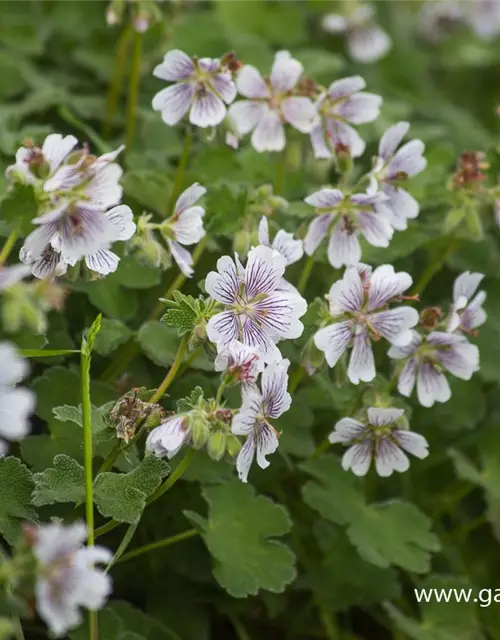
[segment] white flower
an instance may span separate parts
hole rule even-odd
[[[204,208],[198,205],[193,206],[206,192],[205,188],[198,183],[194,183],[180,195],[175,205],[173,216],[160,227],[173,257],[183,274],[187,277],[191,277],[194,273],[192,255],[181,245],[191,245],[200,241],[205,235],[203,224]]]
[[[170,126],[176,125],[185,115],[189,111],[189,120],[194,125],[204,128],[221,124],[226,114],[226,104],[230,104],[236,98],[236,88],[230,72],[222,70],[219,59],[204,58],[198,59],[190,57],[180,50],[172,50],[166,54],[162,63],[155,67],[153,74],[157,78],[175,83],[156,94],[153,99],[152,106],[155,111],[160,111],[163,121]]]
[[[18,283],[29,274],[30,270],[23,264],[15,264],[17,265],[5,266],[0,266],[0,291],[3,291]]]
[[[291,402],[291,397],[287,390],[289,361],[285,359],[277,363],[267,366],[261,377],[261,391],[255,386],[242,388],[242,405],[239,411],[234,417],[232,423],[232,434],[247,436],[246,440],[238,455],[236,464],[239,477],[243,482],[247,482],[248,472],[256,455],[258,467],[265,469],[270,465],[265,456],[275,452],[278,447],[278,434],[268,420],[272,418],[278,418],[290,408]]]
[[[11,177],[14,173],[23,178],[26,183],[31,184],[41,181],[53,175],[78,143],[78,139],[72,135],[64,136],[60,134],[51,134],[46,137],[41,148],[34,146],[20,147],[16,153],[16,160],[15,164],[8,167],[6,173],[7,177]]]
[[[217,261],[218,272],[209,272],[205,282],[205,289],[212,298],[224,305],[225,310],[210,319],[207,326],[207,334],[210,341],[216,343],[218,352],[234,340],[238,340],[248,346],[255,347],[266,363],[281,360],[281,354],[276,345],[281,339],[296,339],[303,333],[303,326],[299,319],[306,311],[307,303],[297,292],[282,290],[282,279],[286,265],[286,259],[275,250],[263,246],[259,246],[249,251],[246,268],[226,255]]]
[[[423,36],[433,42],[437,42],[454,29],[464,18],[464,14],[462,6],[465,6],[465,2],[458,2],[454,0],[441,0],[438,2],[432,0],[424,3],[419,15],[420,23],[420,30]]]
[[[337,268],[344,265],[349,266],[357,264],[361,258],[361,248],[357,236],[361,233],[370,245],[381,247],[387,247],[393,235],[393,229],[391,225],[392,213],[386,205],[388,197],[382,193],[345,195],[338,189],[327,188],[306,197],[305,202],[316,208],[319,215],[310,223],[304,242],[304,248],[307,255],[312,255],[325,237],[330,234],[328,249],[328,258],[331,265]]]
[[[398,147],[409,128],[409,122],[400,122],[386,130],[380,141],[378,156],[375,161],[371,176],[370,192],[375,193],[381,187],[383,192],[387,195],[388,199],[385,204],[392,212],[391,225],[398,230],[403,230],[407,228],[407,219],[417,218],[419,211],[419,204],[408,192],[401,187],[409,177],[413,177],[425,169],[427,163],[426,159],[422,156],[425,146],[421,140],[411,140],[397,150]]]
[[[333,368],[348,347],[352,346],[347,374],[350,381],[357,385],[360,381],[369,382],[375,378],[376,372],[370,338],[377,339],[383,337],[395,345],[407,345],[412,339],[411,327],[415,326],[419,321],[418,311],[405,305],[388,310],[388,304],[402,295],[412,284],[412,277],[404,272],[396,273],[391,265],[383,265],[376,268],[371,275],[363,264],[361,272],[355,267],[347,268],[343,279],[334,283],[329,292],[330,312],[335,319],[334,323],[317,331],[314,337],[314,342],[318,349],[324,352],[328,365]]]
[[[417,395],[419,403],[425,407],[431,407],[436,402],[447,402],[451,396],[451,391],[444,373],[446,371],[463,380],[469,380],[475,372],[479,370],[479,352],[477,346],[470,344],[464,335],[439,332],[433,332],[423,338],[414,330],[412,340],[407,346],[396,345],[390,348],[388,355],[392,358],[406,361],[398,379],[398,391],[409,398],[417,382]]]
[[[107,563],[112,559],[112,553],[104,547],[82,547],[87,533],[85,525],[79,523],[67,526],[56,523],[40,526],[36,531],[33,551],[38,563],[38,576],[36,586],[36,604],[39,615],[44,620],[55,637],[64,637],[68,631],[82,623],[81,607],[96,611],[103,607],[112,589],[111,580],[108,574],[94,566],[98,563]]]
[[[352,76],[333,82],[325,93],[318,98],[315,106],[320,118],[319,122],[311,132],[311,140],[315,158],[330,158],[340,149],[349,153],[354,158],[361,156],[365,148],[365,143],[351,124],[357,125],[372,122],[378,117],[382,100],[380,96],[362,91],[366,85],[364,79],[359,76]]]
[[[465,4],[465,16],[475,33],[480,39],[487,40],[491,40],[500,33],[500,2],[497,0],[472,0]]]
[[[250,65],[245,65],[239,72],[237,79],[237,91],[248,100],[238,101],[229,108],[229,115],[239,137],[252,132],[251,144],[259,152],[284,150],[286,144],[284,124],[287,123],[303,133],[310,133],[317,119],[313,103],[308,97],[293,95],[303,71],[303,65],[291,56],[288,51],[281,51],[276,53],[269,79],[264,79],[258,70]]]
[[[259,374],[264,370],[264,362],[256,349],[243,344],[236,339],[221,350],[214,361],[215,371],[224,371],[232,379],[244,385],[250,385],[255,383]]]
[[[342,467],[346,470],[350,469],[356,476],[365,476],[374,456],[375,464],[377,474],[382,477],[391,476],[393,471],[404,472],[409,469],[409,460],[403,450],[421,459],[428,456],[428,443],[422,435],[412,432],[404,428],[404,411],[401,409],[372,407],[367,409],[367,420],[363,422],[353,418],[343,418],[336,423],[334,431],[330,435],[328,440],[332,443],[341,443],[349,447],[342,458]]]
[[[486,320],[487,316],[482,306],[486,298],[486,292],[480,291],[474,296],[484,275],[479,273],[471,273],[467,271],[458,276],[454,283],[453,292],[453,303],[448,322],[447,330],[451,332],[459,329],[465,332],[470,332],[482,325]]]
[[[325,31],[335,34],[344,32],[347,36],[349,55],[358,62],[367,63],[376,62],[387,54],[392,46],[392,41],[385,31],[375,23],[375,13],[373,7],[367,4],[360,4],[347,16],[336,14],[329,14],[324,17],[322,24]]]
[[[28,366],[26,360],[20,357],[12,344],[0,341],[0,455],[4,455],[7,451],[7,444],[2,440],[19,440],[25,437],[30,431],[29,415],[33,412],[35,405],[35,395],[31,390],[15,386],[28,374]]]
[[[182,447],[188,440],[190,436],[190,430],[186,416],[176,414],[170,417],[157,427],[150,432],[146,442],[146,449],[151,452],[160,457],[167,456],[169,459],[175,456]]]
[[[267,216],[263,216],[260,221],[258,231],[258,237],[260,244],[271,248],[280,253],[285,259],[288,266],[300,260],[303,255],[303,245],[302,240],[294,239],[294,235],[281,229],[277,233],[272,242],[270,240]]]
[[[68,265],[74,265],[81,257],[85,258],[85,262],[88,269],[102,275],[107,275],[115,271],[121,258],[108,249],[114,241],[125,241],[131,238],[136,230],[131,209],[125,205],[119,205],[104,213],[98,211],[92,212],[93,218],[101,224],[100,218],[104,218],[106,232],[102,235],[92,236],[91,226],[87,227],[88,241],[88,250],[84,244],[78,246],[78,250],[74,250],[73,240],[71,236],[72,231],[78,235],[78,228],[71,228],[73,224],[78,225],[78,218],[69,216],[69,224],[62,220],[58,222],[59,226],[54,223],[50,223],[33,232],[26,240],[20,252],[21,261],[30,266],[32,275],[41,279],[52,279],[65,273]],[[40,253],[41,240],[47,240]],[[64,229],[68,230],[65,237],[62,233]],[[73,247],[68,252],[68,246]]]

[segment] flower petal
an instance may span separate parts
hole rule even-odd
[[[447,402],[451,396],[451,390],[445,376],[431,363],[424,363],[419,367],[417,382],[417,393],[420,404],[425,407],[431,407],[436,402]]]
[[[304,201],[308,204],[319,209],[328,209],[337,207],[344,198],[343,192],[338,189],[325,188],[306,197]]]
[[[408,192],[401,188],[386,184],[383,188],[385,193],[389,196],[389,201],[386,203],[392,214],[390,222],[396,230],[404,230],[408,228],[407,219],[413,219],[417,217],[419,213],[419,203]]]
[[[303,70],[303,66],[298,60],[294,59],[288,51],[280,51],[276,53],[270,77],[270,81],[273,88],[281,92],[286,92],[292,90],[298,82]]]
[[[168,126],[173,126],[180,122],[190,108],[195,92],[194,87],[190,84],[184,83],[170,86],[162,90],[155,95],[152,102],[152,106],[153,110],[161,112],[162,119]]]
[[[377,313],[373,313],[368,316],[370,324],[376,332],[384,337],[390,342],[399,346],[404,346],[412,342],[413,334],[411,329],[419,323],[419,315],[417,310],[407,306],[405,307],[399,307]]]
[[[183,212],[194,205],[207,191],[207,189],[198,183],[196,182],[189,187],[180,195],[175,204],[174,211],[175,213],[179,214]]]
[[[60,134],[49,134],[45,139],[41,149],[45,160],[50,166],[51,174],[55,171],[78,143],[78,139],[72,135],[64,136]]]
[[[377,474],[381,477],[388,477],[392,475],[393,471],[404,472],[409,469],[409,460],[405,453],[393,442],[387,438],[382,438],[377,441],[375,452],[375,464]]]
[[[367,409],[367,414],[370,424],[377,427],[388,426],[392,425],[404,415],[404,410],[402,409],[376,407],[371,407]]]
[[[236,466],[239,478],[242,482],[247,483],[248,479],[248,474],[255,455],[256,445],[254,434],[251,433],[237,455]]]
[[[319,216],[312,220],[310,224],[305,238],[304,239],[304,249],[307,255],[311,256],[316,250],[327,234],[330,225],[334,217],[334,214],[328,213]]]
[[[284,274],[286,266],[286,262],[285,258],[272,248],[261,245],[254,248],[249,251],[244,275],[244,279],[246,295],[251,299],[260,294],[269,293],[275,290]]]
[[[116,234],[116,227],[108,217],[98,210],[79,208],[63,218],[60,226],[61,252],[63,260],[72,266],[84,256],[94,253],[100,249],[106,248],[114,241]]]
[[[182,273],[188,278],[191,278],[194,272],[193,265],[193,260],[191,255],[189,251],[184,248],[181,244],[174,240],[168,239],[167,243],[171,252],[171,254]]]
[[[255,348],[264,361],[264,362],[269,363],[279,362],[282,358],[281,353],[275,343],[279,340],[279,336],[270,331],[269,327],[263,327],[258,319],[254,317],[246,317],[242,319],[241,332],[241,341],[245,344]]]
[[[217,92],[222,99],[227,105],[233,102],[237,94],[236,86],[232,79],[231,73],[227,72],[223,72],[215,75],[213,79],[215,88]]]
[[[369,382],[375,378],[376,374],[374,359],[370,341],[366,329],[358,327],[353,339],[353,346],[348,366],[347,375],[350,381],[354,384],[359,384],[360,381]]]
[[[345,32],[348,28],[348,23],[347,19],[343,16],[338,14],[328,14],[323,17],[321,24],[323,29],[329,33],[337,34]]]
[[[133,213],[130,207],[126,205],[119,205],[107,211],[105,214],[115,227],[116,229],[116,240],[121,241],[129,240],[134,234],[136,230],[136,226],[133,220]]]
[[[146,450],[152,452],[158,456],[166,456],[171,459],[180,449],[186,441],[189,435],[189,431],[184,417],[179,415],[175,415],[169,418],[158,427],[152,430],[149,435],[146,442]]]
[[[400,148],[388,166],[388,172],[389,176],[395,176],[399,173],[404,173],[411,177],[419,173],[424,170],[427,164],[426,160],[422,155],[426,145],[420,140],[411,140]]]
[[[378,95],[366,92],[360,92],[351,96],[346,100],[338,105],[335,109],[335,113],[352,124],[363,124],[374,121],[379,115],[382,98]]]
[[[413,355],[416,350],[420,345],[423,340],[416,330],[412,330],[412,338],[410,342],[404,346],[400,345],[392,345],[388,352],[389,357],[397,360],[401,359],[405,359]]]
[[[373,212],[363,211],[359,211],[357,215],[357,219],[359,223],[361,232],[365,238],[371,245],[379,247],[388,247],[393,235],[393,230],[390,223],[386,217],[378,211]]]
[[[473,273],[466,271],[456,278],[453,287],[453,300],[455,304],[463,297],[468,301],[470,300],[476,291],[484,277],[484,274],[478,273]]]
[[[282,290],[271,293],[264,299],[253,304],[253,313],[254,321],[258,323],[262,329],[269,332],[278,339],[296,339],[302,335],[304,327],[298,318],[302,316],[306,312],[307,304],[300,294]]]
[[[393,430],[392,434],[398,443],[400,447],[418,458],[423,459],[428,456],[428,441],[420,434],[406,430]]]
[[[253,148],[258,152],[275,151],[282,151],[285,146],[285,137],[284,128],[279,115],[277,112],[268,108],[262,114],[259,122],[253,132],[251,140]]]
[[[370,466],[373,452],[372,448],[372,444],[370,440],[367,440],[362,443],[351,446],[344,454],[342,460],[342,467],[345,471],[350,470],[357,476],[360,477],[366,475]]]
[[[304,97],[290,97],[283,100],[281,104],[282,113],[285,120],[299,131],[303,133],[310,133],[318,120],[318,116],[314,105],[310,98]]]
[[[104,276],[109,274],[115,272],[121,259],[111,251],[102,249],[94,253],[85,256],[85,262],[88,269]]]
[[[364,28],[357,28],[350,33],[348,39],[348,48],[350,56],[356,61],[364,63],[370,63],[378,61],[388,53],[392,46],[392,40],[384,30],[377,26],[371,26]]]
[[[360,275],[359,270],[355,267],[349,267],[346,270],[342,279],[335,282],[330,289],[328,296],[330,307],[330,311],[334,316],[344,312],[354,313],[361,310],[363,304],[364,294],[363,284]]]
[[[251,65],[246,65],[239,71],[236,82],[237,91],[243,96],[249,98],[266,98],[270,97],[270,91],[260,73],[256,68]]]
[[[25,437],[30,432],[31,426],[29,419],[29,415],[33,412],[36,404],[36,396],[30,389],[22,388],[9,389],[0,391],[0,434],[8,440],[19,440]]]
[[[152,74],[157,78],[168,81],[177,81],[185,79],[194,74],[195,68],[192,60],[187,54],[180,50],[170,50],[164,57],[163,62],[155,67]]]
[[[261,378],[262,396],[262,404],[265,416],[271,418],[278,418],[290,408],[292,400],[291,395],[287,392],[288,380],[288,370],[290,363],[289,359],[284,359],[279,362],[267,366],[264,371]]]
[[[260,413],[262,412],[263,404],[263,400],[259,391],[254,387],[243,388],[243,398],[241,408],[233,417],[231,430],[234,435],[249,435],[253,433]]]
[[[399,376],[398,381],[398,391],[406,397],[410,397],[413,391],[415,385],[417,373],[418,365],[416,358],[410,358],[404,366]]]
[[[235,302],[239,292],[241,279],[234,261],[229,256],[222,256],[217,262],[217,268],[218,272],[209,272],[205,281],[205,289],[210,296],[219,302],[226,304],[231,304]]]
[[[353,333],[353,323],[350,321],[344,321],[339,323],[335,323],[323,328],[319,329],[314,336],[314,343],[319,350],[324,352],[326,361],[330,367],[334,367],[340,358],[344,353],[351,342]]]
[[[353,230],[346,228],[343,220],[339,220],[335,226],[330,238],[328,246],[328,259],[331,265],[335,268],[339,268],[344,265],[348,267],[357,264],[361,258],[361,248],[356,234]]]
[[[239,136],[245,135],[254,129],[260,121],[267,109],[267,107],[262,103],[245,100],[240,100],[230,106],[228,114],[234,125],[236,132]]]
[[[279,445],[278,438],[275,430],[267,424],[261,424],[256,436],[256,447],[257,463],[261,469],[266,469],[270,464],[266,457],[276,451]]]
[[[328,136],[332,142],[334,147],[341,146],[346,148],[352,158],[360,157],[364,152],[366,145],[364,141],[359,134],[354,128],[343,122],[340,122],[332,118],[328,118],[326,127]]]
[[[323,124],[317,124],[312,130],[310,136],[312,146],[315,159],[327,159],[332,157],[332,151],[329,145],[328,146],[326,131]]]
[[[269,234],[268,218],[264,215],[261,219],[259,224],[258,231],[258,235],[259,243],[265,246],[269,247],[271,246]]]
[[[355,93],[360,91],[366,87],[366,81],[360,76],[350,76],[334,82],[328,87],[328,97],[333,101],[335,101],[346,98]]]
[[[387,129],[380,140],[379,147],[379,157],[387,162],[393,155],[404,137],[407,133],[410,126],[408,122],[402,121]]]
[[[283,230],[279,230],[274,239],[272,244],[272,248],[280,253],[285,259],[288,266],[298,261],[302,258],[304,252],[302,239],[295,239],[293,235]]]
[[[401,295],[412,285],[413,281],[412,277],[406,272],[401,272],[395,273],[393,265],[381,265],[374,270],[371,276],[368,303],[368,309],[372,310],[383,306],[392,299]]]
[[[348,444],[353,440],[360,438],[366,433],[366,425],[359,421],[349,417],[346,417],[339,420],[335,425],[335,429],[328,437],[329,443],[337,443]]]
[[[190,245],[195,244],[201,240],[205,235],[205,231],[203,225],[203,218],[205,214],[205,209],[200,206],[193,206],[179,214],[175,214],[176,220],[172,223],[170,227],[173,232],[176,241],[184,245]]]
[[[199,93],[195,96],[192,107],[190,111],[189,119],[192,124],[201,128],[216,126],[222,122],[226,115],[226,107],[222,99],[217,96],[213,93],[207,90]]]

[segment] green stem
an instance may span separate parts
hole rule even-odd
[[[133,42],[132,63],[129,86],[126,125],[126,144],[128,151],[132,146],[135,132],[136,118],[139,90],[141,61],[142,39],[142,34],[138,32],[134,31],[133,36]]]
[[[149,552],[172,545],[199,535],[199,532],[195,529],[191,529],[169,537],[143,546],[133,550],[123,555],[117,562],[120,563],[125,562],[132,559]]]
[[[429,264],[416,285],[412,295],[421,295],[435,275],[441,270],[447,260],[457,249],[461,241],[454,239],[449,245],[447,249],[443,252],[438,260]]]
[[[109,572],[114,565],[118,562],[123,555],[131,541],[139,524],[140,520],[135,523],[130,525],[127,530],[120,544],[111,561],[107,567],[105,572]]]
[[[304,292],[306,286],[312,271],[314,263],[314,255],[310,255],[305,264],[297,287],[299,292],[302,293]]]
[[[25,640],[25,638],[20,618],[16,617],[13,621],[14,632],[15,634],[16,640]]]
[[[299,365],[297,369],[290,375],[290,379],[288,387],[288,393],[293,394],[305,376],[306,372],[304,368]]]
[[[217,407],[221,404],[222,396],[223,392],[227,385],[226,381],[223,379],[220,384],[216,394],[215,403]]]
[[[329,640],[338,640],[339,636],[335,622],[335,621],[326,607],[320,599],[316,597],[315,600],[316,604],[325,633],[326,638]]]
[[[179,345],[177,353],[169,371],[156,391],[149,400],[150,403],[155,403],[159,401],[174,379],[181,364],[186,350],[188,346],[189,334],[183,335],[183,337]]]
[[[128,48],[133,34],[133,28],[131,23],[128,23],[122,31],[117,48],[112,82],[110,86],[107,99],[105,115],[102,130],[102,135],[107,138],[110,133],[112,123],[117,109],[126,66]]]
[[[86,138],[90,140],[99,153],[103,154],[110,151],[109,145],[96,133],[93,128],[88,125],[75,115],[66,105],[63,105],[58,108],[58,115],[69,124],[76,129],[82,131]]]
[[[192,143],[192,133],[190,129],[187,129],[181,155],[177,168],[168,207],[168,214],[172,213],[177,199],[181,192],[183,183],[185,170],[187,166]]]
[[[252,640],[249,634],[240,619],[237,615],[231,612],[227,612],[228,618],[230,619],[237,636],[238,640]]]
[[[17,240],[18,236],[18,232],[15,230],[11,231],[4,244],[1,250],[0,255],[0,265],[4,264],[8,258]]]
[[[87,532],[87,540],[88,546],[93,546],[95,541],[94,526],[93,489],[93,449],[91,415],[90,380],[90,372],[91,350],[88,348],[82,348],[81,355],[81,387],[83,442],[84,470],[85,482],[85,505]],[[98,636],[97,621],[97,612],[93,611],[89,611],[89,640],[97,640]]]
[[[274,195],[282,195],[284,188],[286,171],[285,168],[285,157],[284,153],[280,153],[277,159],[276,170],[275,182],[274,187]]]

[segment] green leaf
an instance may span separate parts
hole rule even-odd
[[[347,527],[347,534],[350,540],[357,548],[362,558],[382,568],[387,568],[392,564],[416,573],[428,573],[430,566],[430,553],[440,550],[440,544],[438,538],[430,532],[431,522],[415,505],[406,502],[398,501],[369,505],[365,503],[362,488],[358,480],[351,474],[342,469],[337,458],[331,455],[327,455],[300,466],[318,481],[308,481],[303,488],[303,496],[306,503],[321,514],[327,520]]]
[[[134,199],[142,206],[151,211],[157,211],[164,215],[168,215],[169,196],[172,184],[163,167],[161,170],[154,171],[141,169],[126,172],[122,179],[125,194],[129,197]]]
[[[14,543],[20,531],[22,521],[37,522],[37,515],[31,504],[31,496],[34,486],[32,475],[26,466],[17,458],[10,456],[0,460],[0,531],[10,545]]]
[[[91,421],[93,438],[94,444],[109,440],[116,435],[115,430],[110,427],[104,418],[112,407],[112,403],[108,403],[100,407],[91,406]],[[78,407],[67,405],[53,408],[53,413],[56,419],[62,422],[72,422],[83,428],[82,415],[82,408],[80,404]]]
[[[178,348],[180,339],[175,328],[167,326],[163,323],[158,321],[150,321],[142,325],[138,333],[137,338],[143,352],[151,361],[160,366],[170,366],[174,361]]]
[[[53,461],[53,466],[40,473],[34,474],[33,479],[35,483],[35,488],[33,492],[32,501],[34,505],[39,506],[56,503],[72,502],[75,503],[85,500],[85,488],[84,469],[77,461],[66,455],[56,455]]]
[[[138,308],[138,301],[136,293],[132,291],[127,291],[115,280],[110,277],[104,279],[90,282],[76,281],[71,285],[74,290],[81,291],[87,294],[91,303],[104,314],[112,318],[120,319],[123,321],[131,319],[136,315]]]
[[[161,321],[168,326],[177,329],[178,335],[183,335],[192,331],[196,325],[197,317],[196,300],[191,296],[187,296],[178,291],[173,291],[173,301],[165,301],[167,308],[166,313],[162,316]]]
[[[153,456],[147,456],[136,469],[126,474],[121,474],[108,472],[99,474],[94,483],[94,496],[95,502],[101,514],[121,522],[127,522],[131,524],[137,523],[146,504],[147,497],[152,494],[170,470],[166,462]]]
[[[12,228],[18,231],[23,235],[28,235],[32,229],[32,219],[37,217],[38,208],[33,186],[15,183],[0,202],[0,218],[10,224]]]
[[[133,335],[132,330],[119,320],[113,319],[103,318],[100,331],[96,338],[94,345],[94,348],[96,352],[103,356],[108,355],[117,349],[122,344],[128,341]]]
[[[264,496],[255,496],[255,490],[250,486],[234,480],[222,485],[205,487],[202,493],[209,506],[208,520],[203,523],[203,537],[207,546],[215,561],[214,575],[219,583],[234,597],[244,597],[248,595],[256,595],[261,588],[280,594],[289,583],[293,581],[296,575],[294,555],[286,545],[274,539],[289,532],[292,524],[286,509]]]
[[[224,184],[218,187],[210,189],[206,196],[208,216],[207,219],[207,230],[214,235],[225,234],[230,234],[241,229],[246,212],[247,194],[247,189],[242,189],[239,185],[231,184]]]

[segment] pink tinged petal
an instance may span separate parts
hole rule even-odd
[[[348,48],[350,56],[359,62],[368,63],[376,62],[385,56],[389,52],[392,47],[392,40],[384,30],[377,26],[361,28],[354,29],[349,35],[348,42]]]
[[[280,281],[284,274],[286,266],[286,259],[276,251],[268,247],[261,245],[250,250],[248,257],[244,275],[245,290],[248,298],[251,299],[260,294],[273,292],[278,286]]]
[[[184,417],[175,415],[168,419],[158,427],[149,433],[146,443],[146,449],[158,456],[166,456],[171,459],[179,450],[183,445],[188,437],[189,433]]]
[[[418,361],[414,358],[410,358],[404,366],[399,376],[398,381],[398,390],[402,395],[406,397],[410,397],[413,391],[415,385],[418,367]]]
[[[268,221],[266,216],[263,216],[260,221],[258,229],[258,237],[259,243],[265,246],[269,247],[271,246],[269,234]]]
[[[168,239],[167,243],[171,252],[172,256],[177,264],[182,273],[188,278],[191,278],[194,272],[193,265],[193,259],[189,251],[184,248],[184,247],[174,240]]]
[[[326,236],[330,225],[334,217],[334,214],[327,213],[317,217],[310,223],[306,236],[304,239],[304,249],[307,255],[312,255]]]
[[[245,344],[255,348],[265,363],[271,363],[278,362],[283,358],[276,344],[280,337],[270,331],[268,327],[262,327],[260,321],[256,321],[253,317],[244,317],[241,328],[241,341]]]
[[[356,476],[360,477],[366,475],[371,463],[373,452],[371,440],[366,440],[365,442],[351,446],[344,454],[342,460],[342,468],[345,470],[351,470]]]
[[[375,378],[376,374],[374,359],[370,341],[365,329],[358,327],[353,339],[353,346],[348,366],[347,375],[350,381],[354,384],[359,384],[360,381],[369,382]]]
[[[403,121],[394,125],[385,131],[379,143],[379,157],[386,161],[393,156],[397,148],[408,131],[410,126],[408,122]]]
[[[262,412],[262,397],[259,391],[255,387],[243,388],[243,400],[239,411],[233,417],[231,430],[234,435],[249,435],[253,433],[258,419],[258,415]]]
[[[465,303],[463,306],[470,300],[476,291],[484,277],[484,274],[478,273],[473,273],[466,271],[456,278],[453,287],[453,300],[456,305],[461,298],[465,298]]]
[[[118,266],[120,259],[117,255],[110,251],[101,249],[93,254],[85,256],[85,262],[88,269],[104,276],[109,274],[115,272]]]
[[[283,100],[281,104],[282,113],[285,120],[299,131],[303,133],[310,133],[318,120],[318,116],[313,102],[308,97],[290,97]]]
[[[190,113],[189,119],[192,124],[201,128],[205,128],[219,125],[226,115],[226,109],[223,100],[209,91],[204,91],[196,95]]]
[[[413,335],[411,328],[417,325],[419,320],[419,316],[418,311],[410,307],[400,307],[393,309],[368,315],[370,324],[377,333],[384,337],[390,342],[399,346],[404,346],[411,343]]]
[[[257,461],[258,466],[262,469],[269,467],[270,463],[265,457],[275,452],[279,445],[278,438],[275,430],[267,424],[261,424],[255,436]]]
[[[411,140],[400,148],[388,166],[388,173],[389,177],[395,176],[401,172],[406,174],[411,177],[419,173],[424,170],[427,164],[426,160],[422,155],[426,145],[420,140]]]
[[[240,287],[240,277],[238,273],[237,268],[233,260],[227,256],[222,256],[217,262],[218,273],[213,271],[208,274],[205,281],[205,289],[210,296],[219,302],[226,304],[232,304],[237,301]]]
[[[350,96],[355,93],[360,91],[366,87],[366,81],[360,76],[352,76],[333,82],[328,89],[328,96],[333,102]]]
[[[344,198],[342,191],[335,189],[326,188],[312,194],[304,199],[305,202],[310,205],[319,209],[325,209],[336,208],[341,203]]]
[[[391,217],[390,221],[393,227],[397,230],[404,230],[408,228],[407,219],[415,219],[419,213],[419,203],[407,192],[403,189],[387,184],[383,187],[385,193],[390,197],[387,205],[391,212]]]
[[[266,98],[270,97],[270,91],[260,73],[256,68],[250,65],[246,65],[239,71],[236,82],[237,91],[243,96],[249,98]]]
[[[211,317],[207,325],[207,337],[211,342],[216,344],[219,349],[227,345],[234,340],[238,339],[238,330],[239,328],[237,316],[231,311],[225,311]]]
[[[328,14],[323,17],[321,24],[324,30],[330,33],[336,34],[345,32],[348,27],[348,23],[345,17],[341,15],[337,14]]]
[[[57,231],[57,223],[50,223],[48,224],[44,224],[35,230],[26,238],[23,246],[25,251],[30,255],[32,260],[37,260],[43,253],[46,248],[49,244],[52,238]]]
[[[318,124],[320,125],[315,126],[311,132],[311,142],[313,149],[314,157],[317,159],[327,159],[332,157],[332,151],[327,143],[327,139],[325,130],[322,124]]]
[[[272,248],[277,251],[283,256],[285,257],[287,265],[288,266],[298,261],[302,258],[304,252],[302,240],[294,239],[293,235],[283,230],[279,230],[274,239],[272,244]],[[260,233],[260,226],[259,228],[259,235]],[[260,241],[260,234],[259,239]]]
[[[424,363],[419,367],[417,382],[417,393],[420,404],[425,407],[429,407],[433,406],[435,402],[440,402],[445,403],[451,398],[451,390],[447,380],[443,374],[431,363]]]
[[[260,121],[267,109],[266,105],[262,103],[243,100],[231,105],[229,109],[228,114],[233,123],[237,133],[240,136],[245,135],[254,129]]]
[[[422,435],[406,430],[395,430],[391,433],[399,445],[399,446],[411,454],[421,459],[427,458],[429,452],[428,449],[428,442]]]
[[[207,189],[198,183],[194,183],[189,187],[180,195],[175,204],[174,211],[175,213],[179,214],[183,212],[194,205],[207,191]]]
[[[290,395],[287,391],[288,383],[288,370],[290,363],[289,359],[284,359],[279,362],[267,366],[264,371],[261,378],[262,394],[262,403],[264,415],[269,418],[278,418],[290,408],[292,400]]]
[[[400,272],[396,273],[392,265],[381,265],[374,270],[371,276],[370,281],[368,304],[368,309],[372,310],[383,306],[392,299],[403,294],[412,285],[413,281],[412,277],[406,272]]]
[[[336,443],[348,444],[353,440],[363,437],[367,429],[365,425],[359,421],[349,417],[345,417],[338,421],[335,426],[335,429],[328,437],[329,442],[333,444]]]
[[[77,138],[71,135],[63,136],[60,134],[50,134],[45,139],[41,149],[45,160],[49,165],[52,173],[60,166],[63,161],[78,143]]]
[[[357,215],[357,220],[360,226],[361,233],[371,245],[379,247],[388,247],[393,235],[393,230],[390,223],[384,214],[377,212],[371,212],[359,211]]]
[[[403,409],[372,407],[371,407],[367,411],[368,419],[371,425],[378,427],[391,425],[401,418],[405,414]]]
[[[355,232],[345,228],[343,221],[341,219],[335,226],[330,238],[328,246],[328,259],[331,265],[335,268],[339,268],[342,266],[351,266],[357,264],[361,258],[361,248]]]
[[[239,479],[243,482],[247,484],[249,471],[255,456],[256,444],[253,432],[247,439],[238,454],[236,462],[236,467]]]
[[[392,475],[393,471],[404,472],[409,469],[409,460],[405,453],[393,442],[385,437],[377,441],[375,452],[375,465],[377,474],[381,477],[388,477]]]
[[[173,82],[186,79],[194,74],[195,68],[192,59],[186,54],[179,50],[171,50],[165,55],[162,63],[156,66],[153,72],[154,76],[160,79]]]
[[[276,53],[275,58],[270,77],[270,81],[273,88],[281,92],[286,92],[292,90],[298,82],[303,70],[303,66],[298,60],[294,59],[288,51],[281,51]]]
[[[237,94],[236,86],[232,79],[231,73],[221,73],[216,75],[215,75],[213,80],[215,88],[218,94],[227,105],[233,102]]]
[[[119,205],[109,210],[105,214],[115,227],[116,229],[116,236],[115,240],[121,241],[125,241],[131,238],[134,234],[136,230],[136,226],[133,220],[133,213],[129,206],[125,205]]]
[[[334,112],[352,124],[363,124],[374,121],[379,115],[382,98],[378,95],[366,92],[360,92],[348,98],[345,102],[339,104]]]
[[[342,279],[334,283],[330,289],[328,296],[332,315],[337,315],[344,312],[354,313],[358,311],[362,308],[364,296],[363,284],[361,280],[360,274],[358,269],[354,267],[349,267],[346,270]]]
[[[170,86],[162,90],[154,96],[152,104],[153,110],[161,112],[162,119],[167,125],[172,126],[176,125],[185,115],[191,106],[195,93],[195,88],[190,84],[184,83]]]
[[[363,153],[366,146],[364,141],[356,130],[343,122],[339,122],[330,118],[327,121],[327,133],[334,146],[341,145],[347,147],[352,158],[360,157]]]
[[[259,122],[253,132],[251,140],[253,148],[258,152],[275,151],[282,151],[285,146],[285,135],[284,128],[278,113],[267,108],[262,114]]]
[[[340,358],[345,352],[352,340],[353,330],[353,325],[351,321],[343,321],[345,322],[335,323],[326,327],[319,329],[314,336],[314,342],[317,348],[325,354],[325,359],[330,367],[334,367]]]

